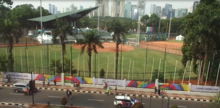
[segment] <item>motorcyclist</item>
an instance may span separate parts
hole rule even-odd
[[[27,87],[24,93],[24,95],[29,95],[29,89]]]

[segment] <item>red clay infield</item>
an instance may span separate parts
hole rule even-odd
[[[103,42],[103,44],[101,44],[105,47],[103,49],[98,47],[97,46],[97,51],[100,52],[116,52],[116,43],[112,42]],[[129,45],[122,45],[120,44],[119,47],[119,52],[121,52],[121,46],[122,46],[122,52],[134,50],[134,47]],[[74,44],[73,47],[77,49],[81,49],[82,45],[80,45]]]

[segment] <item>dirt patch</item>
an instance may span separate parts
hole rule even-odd
[[[112,42],[103,42],[103,44],[102,44],[104,47],[104,49],[97,47],[97,51],[100,52],[116,52],[116,43]],[[129,45],[121,45],[120,43],[119,48],[119,52],[123,51],[122,52],[130,51],[134,50],[134,47]],[[84,45],[80,45],[74,44],[73,47],[77,49],[82,49],[80,48]]]
[[[166,50],[166,52],[169,53],[180,55],[182,55],[182,51],[181,50],[183,43],[168,42],[164,41],[159,41],[147,42],[143,41],[140,43],[140,47],[144,48],[148,48],[149,49],[158,51],[165,52],[165,48]]]
[[[13,44],[13,47],[24,46],[26,46],[26,44]],[[34,46],[41,45],[37,43],[33,43],[31,44],[27,44],[27,46]],[[4,45],[0,45],[0,47],[7,47],[9,45],[5,44]]]

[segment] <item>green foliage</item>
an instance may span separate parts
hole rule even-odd
[[[0,71],[6,72],[8,70],[7,66],[8,68],[8,60],[6,56],[4,55],[0,55]]]
[[[158,70],[156,68],[153,72],[152,78],[152,82],[155,82],[156,78],[157,80],[158,78],[159,82],[163,82],[164,80],[164,76],[163,72],[159,72],[159,80],[158,77]]]
[[[50,66],[50,70],[55,73],[62,73],[62,61],[60,60],[51,60]],[[75,73],[78,71],[74,69],[73,63],[72,61],[70,65],[70,63],[70,59],[66,58],[64,58],[64,73],[69,73],[70,71],[70,66],[71,64],[72,66],[72,70],[71,68],[72,72],[71,74]]]
[[[143,104],[139,102],[137,103],[135,103],[132,108],[144,108]]]
[[[93,50],[95,54],[98,54],[96,47],[104,48],[101,41],[99,40],[100,36],[97,35],[97,30],[91,30],[93,31],[88,31],[83,33],[84,39],[81,39],[77,40],[77,44],[78,44],[82,45],[81,50],[81,54],[83,54],[85,50],[85,47],[89,57],[88,63],[89,73],[89,77],[91,77],[91,60],[92,52]]]
[[[220,45],[219,40],[220,42],[220,35],[219,37],[220,32],[219,30],[220,24],[218,23],[220,20],[220,15],[219,17],[220,9],[220,5],[218,1],[212,0],[203,0],[197,5],[197,9],[194,12],[187,15],[184,19],[183,25],[186,36],[184,39],[184,43],[182,49],[183,56],[182,60],[182,64],[186,64],[187,60],[192,60],[192,57],[194,62],[193,65],[195,74],[198,67],[196,62],[199,60],[202,60],[204,64],[202,68],[201,77],[201,81],[203,80],[203,76],[206,71],[207,63],[207,62],[212,60],[213,52],[214,54],[215,50],[220,50]],[[214,64],[217,65],[219,64]],[[216,70],[215,73],[217,72]]]
[[[65,106],[67,103],[68,102],[66,98],[64,97],[62,98],[60,103]]]
[[[184,73],[184,69],[180,69],[178,72],[179,78],[182,78]]]
[[[173,105],[169,108],[178,108],[178,106],[177,105]]]
[[[105,72],[103,68],[102,68],[99,75],[100,75],[100,78],[104,78],[105,76]]]

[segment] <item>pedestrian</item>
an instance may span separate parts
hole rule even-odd
[[[77,88],[79,91],[80,87],[80,82],[77,82]]]
[[[116,96],[117,94],[117,87],[116,85],[115,90]]]
[[[161,91],[159,86],[158,90],[158,94],[160,97],[161,93],[160,91]]]
[[[66,93],[67,97],[71,99],[71,94],[72,94],[70,90],[67,90]]]
[[[47,78],[47,86],[49,86],[49,80]]]
[[[8,84],[8,76],[7,74],[5,78],[6,80],[5,85]]]
[[[27,87],[24,93],[24,95],[29,95],[29,89]]]
[[[10,85],[11,81],[10,83],[11,78],[9,74],[8,77],[8,82]]]
[[[45,86],[45,78],[43,81],[43,86]]]
[[[54,79],[54,84],[56,87],[56,79]]]
[[[109,87],[107,87],[107,95],[109,95],[109,91],[110,91]]]
[[[69,96],[70,100],[72,97],[72,93],[73,92],[69,91]]]
[[[155,85],[154,91],[155,89],[155,95],[157,93],[157,89]]]

